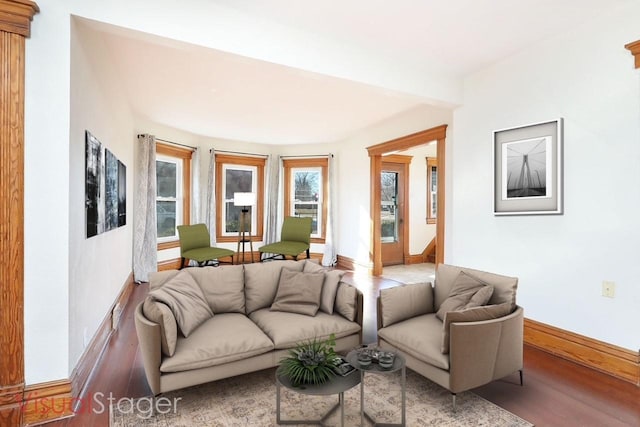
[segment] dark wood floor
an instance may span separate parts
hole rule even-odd
[[[545,426],[569,427],[574,426],[597,427],[640,426],[640,388],[525,345],[524,358],[525,386],[520,386],[517,374],[473,390],[479,395],[540,427]],[[144,298],[149,290],[147,284],[137,286],[125,311],[118,330],[114,334],[88,386],[86,397],[102,392],[105,398],[139,397],[151,395],[147,385],[138,348],[133,318],[133,307]],[[394,281],[347,273],[344,280],[355,284],[365,295],[364,342],[374,342],[376,338],[375,299],[380,289],[398,285]],[[89,427],[108,426],[109,420],[107,411],[101,414],[85,411],[72,418],[47,424],[47,427]]]

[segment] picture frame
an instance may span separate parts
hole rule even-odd
[[[494,191],[494,215],[550,215],[563,213],[563,118],[493,131]]]

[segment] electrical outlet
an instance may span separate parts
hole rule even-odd
[[[603,281],[602,284],[602,296],[610,298],[614,298],[615,294],[615,282],[611,281]]]

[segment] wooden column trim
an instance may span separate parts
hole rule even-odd
[[[625,48],[629,50],[634,57],[635,59],[635,68],[640,68],[640,40],[637,41],[633,42],[632,42],[626,45],[625,44]]]
[[[23,0],[0,0],[0,254],[0,319],[0,377],[0,425],[22,426],[22,406],[24,390],[24,202],[24,153],[25,39],[30,33],[30,22],[39,8],[34,2]]]

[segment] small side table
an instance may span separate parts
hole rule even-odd
[[[346,358],[347,362],[360,371],[361,407],[361,425],[365,426],[364,421],[365,417],[372,422],[374,426],[393,427],[406,427],[406,366],[405,359],[396,352],[393,364],[390,368],[381,368],[378,363],[373,362],[369,365],[363,366],[358,362],[358,353],[360,349],[354,349],[347,354]],[[397,372],[399,369],[401,372],[401,423],[393,424],[383,423],[377,423],[365,410],[364,385],[365,373],[369,372],[379,374],[383,374]]]
[[[316,424],[324,426],[327,419],[339,408],[341,412],[340,419],[340,425],[344,427],[344,392],[354,387],[360,382],[361,378],[355,371],[345,376],[336,375],[323,384],[317,385],[311,385],[307,384],[299,386],[293,386],[287,376],[282,374],[279,367],[275,373],[276,381],[276,420],[277,424]],[[297,393],[308,395],[333,395],[338,394],[338,403],[331,408],[320,420],[282,420],[281,415],[281,386]]]

